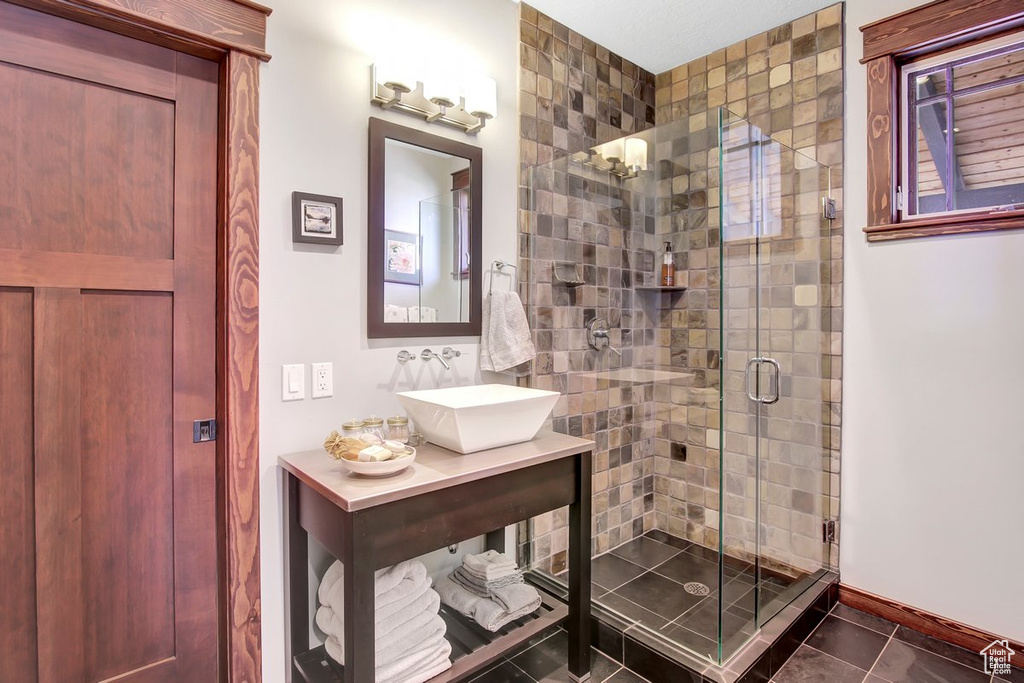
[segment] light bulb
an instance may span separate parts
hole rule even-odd
[[[646,141],[640,138],[630,138],[625,140],[625,155],[624,160],[627,167],[636,170],[646,170],[647,166],[648,144]]]
[[[468,80],[465,92],[465,110],[469,113],[480,118],[492,118],[496,115],[497,109],[496,82],[493,78],[483,76]]]

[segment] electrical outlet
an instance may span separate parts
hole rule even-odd
[[[296,401],[305,399],[304,374],[304,364],[299,364],[295,365],[282,365],[282,401]]]
[[[320,398],[333,396],[333,364],[329,362],[324,363],[312,363],[312,398]]]

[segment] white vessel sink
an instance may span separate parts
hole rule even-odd
[[[399,400],[419,433],[432,443],[460,453],[468,453],[528,441],[534,437],[552,410],[560,394],[556,392],[497,384],[481,385],[397,393]]]

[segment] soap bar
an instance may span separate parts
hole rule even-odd
[[[358,456],[359,461],[368,462],[377,462],[390,459],[394,454],[389,450],[380,446],[372,445],[360,450]]]
[[[395,454],[403,454],[406,450],[406,445],[400,441],[394,440],[388,440],[383,443],[383,447]]]

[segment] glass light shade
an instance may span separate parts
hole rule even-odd
[[[630,138],[625,140],[625,154],[624,161],[627,167],[633,168],[646,169],[647,165],[648,151],[648,144],[645,140],[638,138]]]
[[[424,87],[423,92],[425,98],[437,104],[445,104],[445,106],[453,106],[458,104],[460,99],[459,94],[460,89],[458,79],[449,71],[443,68],[432,68],[423,82]]]
[[[375,63],[374,67],[376,83],[391,89],[409,93],[417,88],[417,80],[412,70],[400,61],[395,59],[384,59]]]
[[[615,162],[622,161],[624,157],[624,139],[617,139],[604,144],[601,148],[601,154],[606,160]]]
[[[496,81],[491,77],[477,77],[468,82],[465,91],[465,110],[472,115],[484,118],[493,118],[497,112]]]

